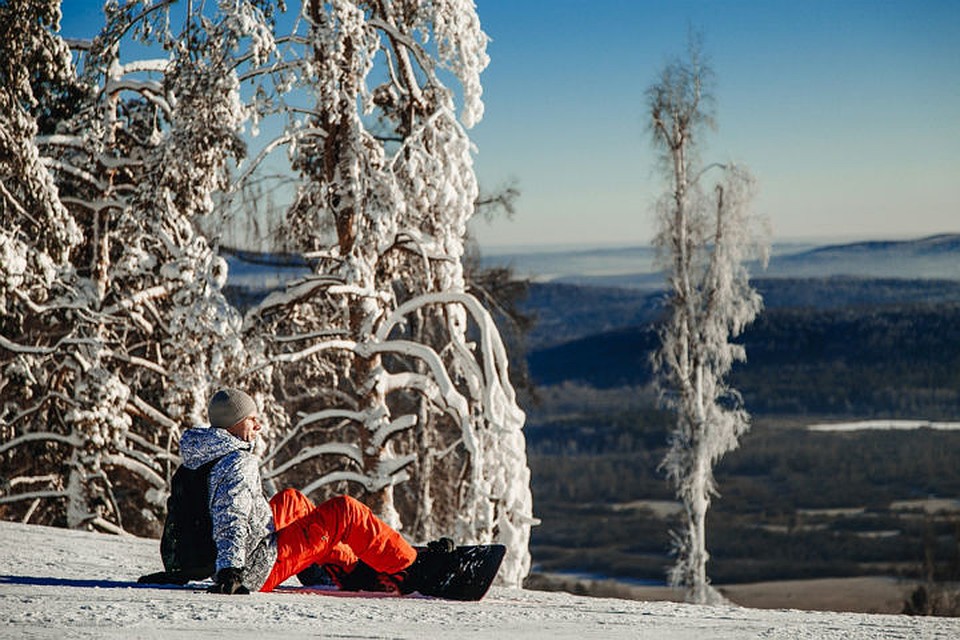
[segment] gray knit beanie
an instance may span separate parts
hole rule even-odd
[[[218,391],[211,398],[208,408],[208,415],[211,426],[221,428],[229,428],[258,411],[255,401],[248,394],[238,389],[226,388]]]

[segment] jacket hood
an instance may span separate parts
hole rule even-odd
[[[255,442],[249,443],[233,436],[223,429],[210,427],[195,427],[183,432],[180,441],[180,454],[185,466],[192,469],[198,468],[205,463],[236,451],[254,451]]]

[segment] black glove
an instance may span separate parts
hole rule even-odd
[[[451,553],[457,548],[454,540],[448,537],[442,537],[427,544],[427,549],[435,553],[442,554]]]
[[[243,568],[226,567],[217,572],[215,584],[208,588],[208,593],[212,593],[232,595],[237,594],[249,594],[249,591],[242,583]]]

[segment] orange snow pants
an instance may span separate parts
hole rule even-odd
[[[392,574],[407,568],[416,558],[416,551],[394,530],[374,515],[367,506],[348,496],[338,496],[315,506],[311,500],[295,489],[286,489],[273,497],[270,501],[277,533],[278,556],[272,570],[260,591],[267,592],[312,564],[336,564],[349,571],[361,560],[378,572]]]

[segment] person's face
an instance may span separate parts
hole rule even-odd
[[[228,433],[246,442],[253,442],[256,438],[261,426],[258,416],[255,414],[247,417],[237,423],[228,429]]]

